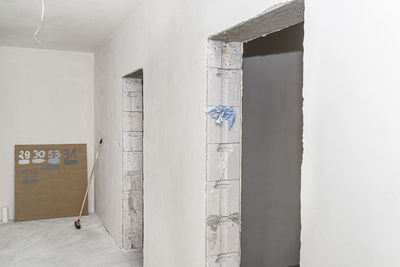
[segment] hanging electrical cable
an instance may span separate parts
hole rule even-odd
[[[37,43],[40,44],[41,42],[38,38],[38,34],[42,26],[44,21],[45,7],[44,0],[41,0],[42,8],[41,16],[41,20],[39,25],[34,33],[34,38]]]

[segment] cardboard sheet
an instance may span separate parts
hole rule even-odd
[[[60,145],[15,145],[15,221],[22,221],[49,218],[53,218],[74,216],[78,216],[87,184],[87,165],[86,144],[64,144]],[[83,214],[87,216],[87,200],[86,202]]]

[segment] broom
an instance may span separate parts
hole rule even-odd
[[[90,185],[92,181],[95,168],[100,150],[101,149],[102,139],[100,139],[95,159],[93,165],[90,175],[89,183],[88,183],[84,197],[80,211],[78,219],[74,222],[76,229],[81,229],[81,226],[80,221],[84,207],[87,197]]]

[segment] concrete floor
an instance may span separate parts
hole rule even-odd
[[[82,226],[82,230],[76,230],[73,223],[76,218],[64,218],[14,223],[0,224],[0,267],[20,267],[24,266],[37,267],[72,267],[70,266],[78,267],[82,266],[89,267],[142,267],[142,251],[130,251],[126,252],[119,249],[95,215],[90,215],[82,218],[81,222]]]

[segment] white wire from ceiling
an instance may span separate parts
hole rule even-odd
[[[37,28],[35,32],[34,33],[34,37],[35,41],[39,44],[41,44],[41,42],[38,38],[38,34],[43,24],[44,20],[45,11],[45,7],[44,0],[41,0],[42,7],[41,14],[41,18],[40,23]]]

